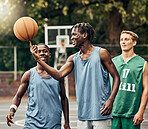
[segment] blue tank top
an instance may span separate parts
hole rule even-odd
[[[95,47],[95,48],[91,55],[88,59],[84,60],[83,61],[80,57],[80,52],[77,52],[74,58],[75,76],[76,94],[77,101],[78,105],[78,119],[81,120],[101,120],[111,118],[111,115],[103,116],[101,116],[101,112],[100,109],[109,97],[111,92],[111,88],[110,84],[108,71],[103,69],[103,66],[102,66],[99,53],[100,47]]]
[[[51,129],[55,127],[53,126],[61,125],[61,118],[62,108],[61,103],[59,99],[59,94],[60,90],[59,81],[56,80],[51,77],[47,78],[44,78],[39,75],[36,70],[36,67],[35,67],[31,69],[31,73],[29,85],[27,90],[28,92],[28,105],[26,114],[26,118],[25,122],[24,129]]]

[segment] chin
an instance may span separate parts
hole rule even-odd
[[[76,45],[77,44],[73,43],[73,47],[76,47]]]
[[[41,60],[46,63],[48,61],[45,60]]]
[[[120,48],[123,50],[127,50],[127,48]]]
[[[40,59],[43,61],[45,61],[45,59]]]
[[[73,45],[73,47],[78,47],[75,45]]]

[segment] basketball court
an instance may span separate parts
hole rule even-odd
[[[7,114],[9,113],[9,108],[11,103],[11,99],[10,101],[1,101],[0,104],[0,129],[22,129],[25,121],[25,115],[27,108],[27,100],[23,100],[21,103],[21,104],[18,109],[16,114],[15,115],[14,119],[13,119],[15,124],[14,125],[13,123],[11,127],[7,126],[6,119]],[[70,101],[69,104],[69,116],[71,129],[76,129],[77,127],[77,106],[76,101]],[[62,116],[62,129],[65,129],[63,128],[64,122],[63,113]]]
[[[64,64],[67,58],[67,54],[66,49],[68,48],[72,48],[73,46],[70,41],[70,36],[69,38],[70,32],[70,30],[72,26],[49,26],[45,25],[45,44],[49,46],[49,48],[53,48],[57,50],[55,50],[54,64],[54,68],[58,69],[59,68]],[[27,100],[23,100],[21,103],[20,107],[18,109],[14,118],[14,120],[15,124],[10,127],[8,127],[6,121],[6,117],[9,112],[9,108],[11,104],[11,100],[6,100],[8,101],[2,100],[4,101],[0,101],[0,129],[22,129],[25,121],[25,115],[27,108]],[[77,129],[77,115],[78,109],[76,101],[69,101],[69,116],[71,129]],[[142,124],[142,125],[141,129],[148,129],[148,107],[147,105],[144,116],[144,121]],[[66,93],[67,97],[69,97],[68,78],[69,77],[65,77],[65,83]],[[63,129],[64,119],[62,114],[62,129]]]
[[[7,101],[0,101],[0,128],[3,129],[22,129],[25,121],[25,115],[27,107],[27,100],[23,100],[20,106],[17,111],[16,116],[15,114],[14,120],[15,124],[11,126],[12,127],[7,126],[6,119],[6,117],[9,112],[9,107],[11,103],[11,100]],[[78,109],[76,101],[69,101],[69,116],[71,129],[77,129],[77,113]],[[141,129],[148,129],[148,105],[145,111],[144,118],[144,123],[143,121],[142,125]],[[63,114],[62,116],[62,129],[64,129],[63,127],[64,121]]]

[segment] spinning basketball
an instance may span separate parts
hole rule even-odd
[[[24,17],[20,18],[15,22],[13,30],[14,30],[14,33],[17,38],[23,41],[31,41],[36,35],[38,31],[38,26],[35,20],[30,17]]]

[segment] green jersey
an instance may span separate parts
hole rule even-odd
[[[132,58],[126,63],[124,61],[122,55],[120,55],[112,59],[120,76],[120,81],[121,81],[119,89],[114,102],[113,107],[112,114],[113,116],[124,117],[128,118],[132,117],[136,114],[138,110],[140,105],[141,97],[143,86],[142,78],[144,66],[145,64],[145,60],[141,57],[137,55]],[[111,77],[111,84],[113,82]]]

